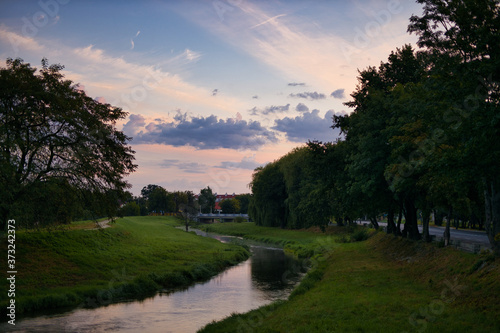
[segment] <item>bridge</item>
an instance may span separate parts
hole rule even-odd
[[[235,220],[237,218],[241,218],[246,220],[244,221],[249,221],[249,217],[248,214],[203,214],[199,213],[197,217],[198,222],[212,223],[217,222],[231,222]]]

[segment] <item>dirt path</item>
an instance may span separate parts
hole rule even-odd
[[[102,229],[110,227],[109,221],[110,222],[112,221],[108,219],[108,220],[101,221],[97,222],[98,227],[89,229],[86,230],[93,230]]]

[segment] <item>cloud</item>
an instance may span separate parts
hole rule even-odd
[[[295,110],[299,112],[305,112],[309,111],[309,109],[305,104],[301,103],[300,103],[296,106]]]
[[[181,162],[180,160],[170,159],[164,159],[160,164],[161,168],[166,168],[168,169],[174,167],[179,169],[188,173],[205,173],[207,169],[207,165],[196,162]]]
[[[220,165],[215,167],[226,169],[237,169],[235,168],[253,170],[259,166],[261,165],[261,164],[255,161],[255,155],[251,155],[253,156],[244,156],[240,162],[224,161],[222,161]]]
[[[140,129],[146,125],[146,123],[145,119],[142,115],[138,115],[132,114],[129,117],[129,121],[124,125],[122,131],[128,136],[133,137],[137,134],[140,133]]]
[[[251,114],[252,115],[256,115],[260,114],[265,115],[279,113],[285,112],[289,111],[290,104],[286,104],[288,105],[278,106],[272,106],[266,107],[263,109],[259,109],[255,107],[249,110]]]
[[[160,105],[170,108],[183,107],[196,107],[202,110],[204,115],[217,114],[227,117],[233,114],[235,109],[245,109],[249,106],[240,99],[226,95],[222,98],[210,98],[213,90],[202,86],[192,84],[184,79],[184,68],[202,58],[201,53],[186,49],[182,52],[177,53],[158,59],[151,65],[145,65],[138,62],[131,62],[122,57],[113,56],[104,50],[91,45],[73,48],[63,44],[58,40],[48,40],[39,36],[35,39],[14,31],[0,22],[0,56],[14,58],[22,55],[25,60],[32,58],[39,60],[42,54],[52,62],[54,58],[65,66],[64,75],[75,83],[81,82],[85,84],[88,96],[103,96],[111,104],[122,108],[131,113],[138,113],[151,114],[153,109]]]
[[[334,98],[341,99],[345,98],[345,89],[338,89],[334,91],[329,95],[332,96]]]
[[[272,129],[285,133],[289,141],[296,142],[305,142],[309,140],[334,141],[339,135],[339,130],[331,130],[332,118],[334,114],[333,110],[328,111],[323,118],[319,115],[319,110],[315,109],[310,112],[306,112],[301,115],[294,118],[287,117],[282,119],[275,120],[275,125]]]
[[[133,39],[139,36],[140,32],[140,30],[138,31],[137,32],[133,38],[132,37],[130,41],[131,43],[131,49],[132,51],[135,47],[135,44]]]
[[[248,149],[255,150],[266,144],[279,142],[275,133],[266,129],[257,121],[246,121],[241,119],[241,117],[224,119],[218,119],[216,115],[191,117],[184,113],[178,112],[174,117],[174,119],[169,121],[157,121],[151,122],[144,127],[145,124],[144,117],[140,115],[131,115],[128,122],[124,125],[124,131],[128,136],[133,130],[133,143],[138,144],[161,144],[175,146],[190,146],[200,149],[216,149],[220,148],[237,149]]]
[[[304,86],[307,84],[303,83],[299,83],[293,82],[292,83],[288,83],[288,86]]]
[[[186,49],[183,54],[187,60],[192,61],[196,61],[201,57],[201,53],[196,52],[188,49]]]
[[[291,93],[289,96],[289,97],[302,98],[313,100],[325,99],[326,97],[326,95],[322,93],[314,92],[305,92],[303,93],[296,93],[298,94]]]
[[[212,92],[212,96],[216,96],[218,93],[218,89],[213,89]]]
[[[268,23],[272,22],[278,18],[284,16],[286,16],[286,14],[279,14],[281,15],[277,15],[266,20],[251,27],[250,29],[253,29],[260,26],[265,24]]]
[[[258,99],[259,98],[258,95],[254,95],[253,97],[252,95],[252,99]]]
[[[3,24],[0,24],[0,40],[2,45],[3,51],[1,52],[8,52],[9,56],[13,58],[19,56],[20,51],[29,52],[34,52],[38,53],[43,52],[44,47],[40,44],[34,38],[30,37],[25,34],[21,35],[11,31]],[[6,46],[9,44],[10,48]]]
[[[356,85],[357,69],[366,67],[367,63],[375,64],[386,59],[391,50],[402,45],[415,42],[416,37],[408,35],[406,31],[408,18],[413,12],[421,10],[422,6],[414,2],[402,2],[396,7],[392,1],[371,1],[367,2],[351,1],[342,2],[342,10],[337,6],[324,6],[323,2],[311,1],[304,7],[301,1],[300,10],[292,3],[287,5],[287,15],[273,20],[268,19],[285,12],[274,6],[262,1],[208,1],[202,6],[184,6],[178,12],[187,19],[205,28],[214,35],[242,50],[247,54],[281,72],[285,77],[300,78],[306,82],[313,82],[315,87],[332,87],[341,84],[349,91],[354,90]],[[328,20],[319,19],[313,23],[307,15],[300,15],[301,10],[308,7],[315,10],[322,10],[324,15]],[[353,20],[365,8],[377,8],[369,13],[363,12],[360,20]],[[213,7],[217,8],[214,15],[206,15],[210,11],[215,12]],[[382,18],[379,13],[390,13]],[[329,28],[318,29],[322,25]],[[218,14],[219,20],[213,19]],[[265,25],[258,25],[267,21]],[[376,32],[372,33],[374,27]]]

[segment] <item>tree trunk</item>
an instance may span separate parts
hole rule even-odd
[[[377,218],[375,217],[370,217],[370,219],[371,223],[376,230],[378,230],[379,226],[378,221],[377,223]]]
[[[496,255],[500,255],[500,192],[498,192],[498,187],[496,181],[490,181],[485,183],[485,194],[484,192],[485,200],[485,229],[492,248]]]
[[[407,233],[407,237],[413,240],[420,240],[421,236],[418,229],[417,216],[417,210],[414,204],[414,201],[410,199],[405,199],[404,205],[405,207],[405,216],[406,220],[405,225],[405,229]]]
[[[431,242],[431,238],[429,232],[430,215],[431,211],[429,210],[423,210],[422,213],[423,233],[423,238],[425,242]]]
[[[394,212],[391,208],[388,213],[387,226],[387,234],[391,234],[392,233],[395,235],[397,235],[396,226],[394,220]]]
[[[343,219],[342,217],[337,217],[339,218],[335,218],[335,220],[337,224],[337,226],[344,226]]]
[[[449,246],[450,240],[450,228],[451,222],[452,210],[450,207],[449,213],[446,220],[446,224],[445,231],[443,236],[444,240],[444,244],[445,246]]]
[[[403,213],[402,208],[400,208],[398,216],[398,219],[396,229],[396,235],[400,236],[401,235],[402,235],[400,227],[401,225]]]

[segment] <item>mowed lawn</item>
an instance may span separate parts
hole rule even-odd
[[[234,264],[248,257],[248,252],[243,248],[233,245],[225,244],[213,239],[202,237],[174,228],[179,224],[174,217],[130,217],[117,220],[111,227],[99,230],[88,230],[30,231],[16,230],[16,302],[18,314],[35,310],[68,306],[96,306],[103,305],[126,298],[144,297],[161,288],[172,288],[210,277],[229,265]],[[0,298],[2,309],[8,303],[7,292],[2,292]],[[0,267],[7,267],[6,256],[0,256]],[[7,239],[4,234],[1,240],[3,249],[7,249]],[[2,290],[8,290],[6,279],[2,279],[1,286]]]

